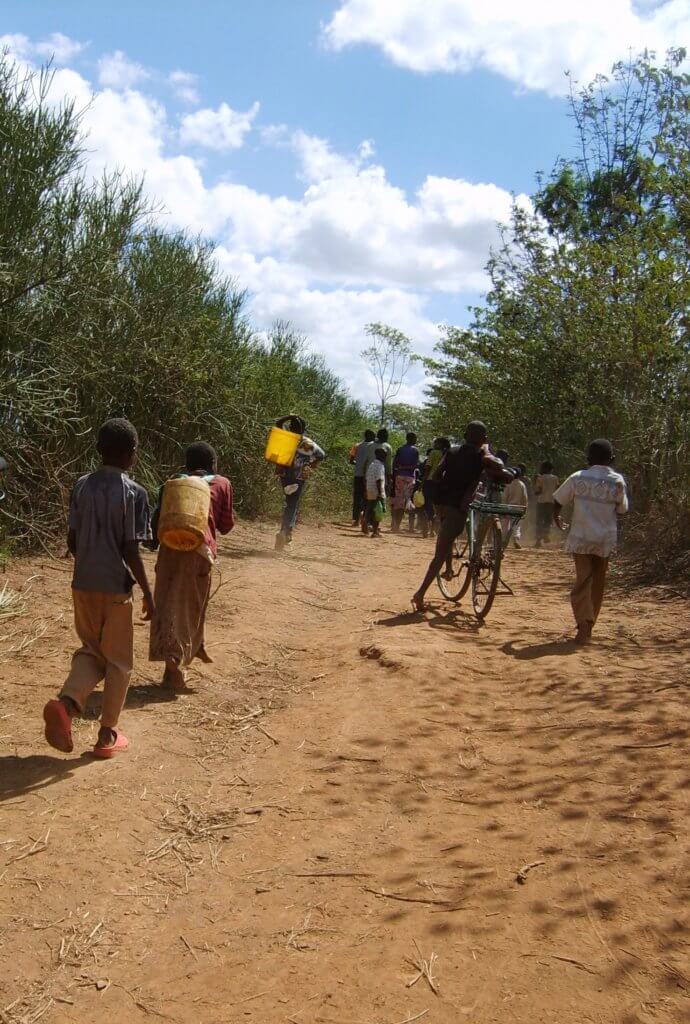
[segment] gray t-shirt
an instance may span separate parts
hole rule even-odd
[[[354,466],[354,475],[358,477],[365,477],[369,464],[373,461],[376,446],[375,442],[362,441],[356,447]]]
[[[82,477],[76,482],[71,497],[68,524],[76,533],[76,551],[72,586],[75,590],[123,594],[130,592],[134,581],[124,560],[125,543],[152,539],[147,491],[130,479],[126,473],[115,467],[105,466]]]

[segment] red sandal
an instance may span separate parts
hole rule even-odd
[[[124,751],[128,749],[129,743],[126,737],[122,733],[115,731],[116,738],[114,744],[108,745],[99,745],[97,742],[93,749],[93,756],[103,759],[107,759],[112,758],[116,754]]]
[[[45,738],[52,747],[64,753],[71,753],[73,749],[73,743],[71,727],[71,718],[63,701],[59,699],[53,699],[46,704],[43,711],[43,716],[45,724]]]

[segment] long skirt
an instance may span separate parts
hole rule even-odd
[[[204,652],[205,618],[210,594],[212,565],[208,558],[195,552],[179,552],[161,545],[157,560],[154,598],[156,611],[151,622],[149,661],[175,660],[180,667],[188,666],[196,656]]]
[[[393,509],[397,511],[408,511],[407,507],[412,498],[415,482],[414,477],[395,476],[395,489],[392,504]]]

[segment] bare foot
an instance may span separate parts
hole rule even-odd
[[[107,748],[115,745],[117,738],[117,731],[108,727],[100,727],[98,735],[96,745],[99,748]]]
[[[176,664],[166,665],[161,685],[164,690],[175,693],[184,692],[186,688],[186,675],[184,671],[179,668]]]
[[[207,652],[204,646],[202,645],[197,653],[196,657],[204,664],[213,664],[213,659]]]
[[[592,635],[593,624],[588,622],[579,625],[575,639],[575,643],[581,646],[584,646],[590,643]]]
[[[414,610],[418,613],[423,613],[426,609],[424,597],[416,593],[412,596],[411,603]]]

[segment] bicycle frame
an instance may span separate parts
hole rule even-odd
[[[509,518],[510,525],[502,539],[502,551],[506,550],[517,524],[524,516],[526,511],[525,507],[505,504],[480,498],[472,502],[469,508],[466,526],[470,559],[474,556],[478,531],[483,518],[491,516],[500,523],[502,519]]]
[[[501,503],[483,495],[471,503],[468,509],[463,542],[458,538],[453,549],[454,555],[447,565],[446,574],[440,573],[437,578],[438,585],[445,597],[456,602],[462,599],[468,588],[472,587],[472,601],[476,616],[482,620],[490,609],[497,594],[513,594],[512,590],[501,576],[501,566],[503,554],[512,536],[516,524],[525,514],[525,508]],[[501,518],[510,520],[504,536],[501,527]],[[457,592],[449,592],[450,585],[457,581]]]

